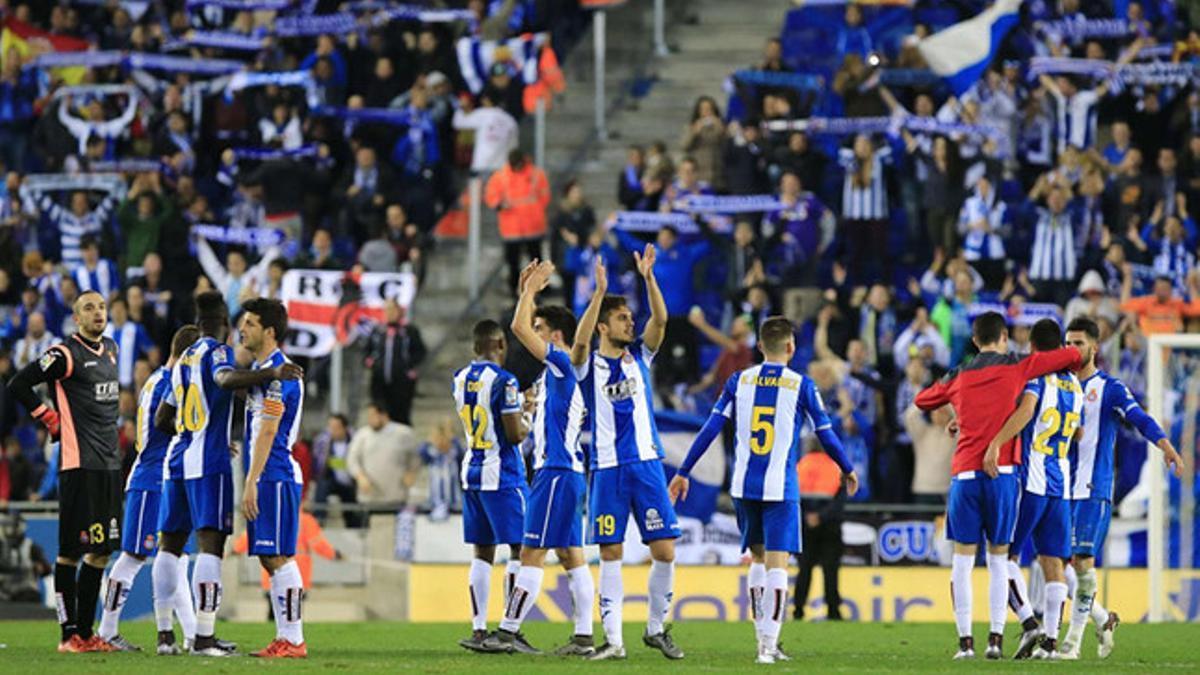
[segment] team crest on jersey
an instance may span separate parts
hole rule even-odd
[[[57,359],[57,351],[48,351],[40,358],[38,362],[40,369],[44,372],[48,370],[54,363]]]
[[[1088,402],[1093,403],[1098,399],[1098,393],[1096,389],[1092,389],[1088,391],[1086,398]]]
[[[155,534],[147,534],[144,539],[143,545],[146,550],[153,550],[155,547]]]
[[[645,513],[645,526],[647,531],[654,531],[662,529],[664,526],[664,521],[656,508],[648,508]]]
[[[79,540],[82,545],[88,545],[90,542],[90,536],[89,531],[85,529],[80,531]]]
[[[517,385],[513,382],[508,382],[505,387],[505,404],[510,407],[519,405],[519,393]]]
[[[219,348],[213,351],[213,360],[215,364],[223,364],[227,362],[227,350],[223,348]]]
[[[118,523],[118,521],[115,517],[110,519],[109,528],[109,532],[108,536],[109,540],[118,540],[120,537],[120,533]]]
[[[628,364],[633,362],[633,357],[627,350],[622,357],[623,362]]]

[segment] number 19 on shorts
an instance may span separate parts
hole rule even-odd
[[[595,517],[596,536],[612,536],[615,532],[615,517],[611,514],[603,514]]]

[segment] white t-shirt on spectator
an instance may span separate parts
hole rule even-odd
[[[455,111],[452,121],[454,129],[472,129],[476,131],[471,166],[474,172],[498,170],[506,163],[508,153],[518,144],[518,127],[516,121],[505,111],[496,107],[482,107],[465,114],[460,108]]]

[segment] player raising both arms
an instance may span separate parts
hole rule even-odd
[[[1072,660],[1079,658],[1083,631],[1090,616],[1096,624],[1099,656],[1106,659],[1113,647],[1113,633],[1120,620],[1116,613],[1107,611],[1095,601],[1097,581],[1094,565],[1095,556],[1103,547],[1111,516],[1116,437],[1119,420],[1128,421],[1149,441],[1162,450],[1164,462],[1180,477],[1184,469],[1183,461],[1156,421],[1143,411],[1125,384],[1097,368],[1095,361],[1099,343],[1099,329],[1095,322],[1086,318],[1077,318],[1067,326],[1066,340],[1083,354],[1084,365],[1078,373],[1084,392],[1083,433],[1079,443],[1071,494],[1073,514],[1072,565],[1077,576],[1069,628],[1062,646],[1062,658]]]
[[[1007,557],[1016,518],[1019,487],[1014,471],[1017,460],[1012,440],[1000,448],[999,455],[985,462],[987,446],[1003,426],[1028,380],[1067,368],[1079,368],[1080,352],[1068,347],[1021,358],[1009,353],[1007,327],[1003,315],[991,311],[974,319],[971,338],[980,352],[970,363],[955,370],[918,394],[914,402],[921,410],[931,411],[949,403],[956,409],[959,432],[951,467],[952,478],[947,508],[946,538],[954,542],[951,591],[960,645],[954,659],[974,658],[975,654],[971,630],[972,600],[971,572],[982,533],[987,543],[990,631],[986,655],[990,659],[1002,658],[1002,643],[1007,611],[1008,579]]]
[[[474,553],[469,573],[469,589],[472,611],[472,636],[459,641],[460,646],[473,651],[487,651],[487,616],[492,570],[497,544],[507,544],[511,551],[506,573],[505,598],[511,594],[519,570],[527,488],[524,462],[519,446],[530,430],[522,415],[522,402],[517,378],[501,367],[507,353],[507,342],[502,326],[493,320],[477,322],[473,329],[475,360],[455,374],[453,381],[455,404],[463,424],[468,453],[462,461],[463,513],[464,541],[473,545]]]
[[[122,490],[121,463],[118,445],[119,390],[116,343],[103,335],[108,320],[105,300],[98,292],[90,291],[80,294],[73,304],[73,317],[79,331],[18,371],[8,386],[15,397],[47,429],[51,437],[59,441],[59,538],[55,572],[56,601],[62,639],[57,650],[62,652],[114,651],[114,647],[92,633],[93,624],[103,573],[111,553],[119,546]],[[49,385],[54,395],[54,403],[46,405],[33,388],[42,383]]]
[[[765,362],[732,375],[669,488],[672,500],[687,497],[690,472],[730,418],[735,421],[735,462],[730,491],[735,503],[743,550],[749,548],[753,560],[750,577],[750,593],[758,643],[757,662],[767,664],[789,659],[779,650],[778,637],[787,612],[788,562],[790,555],[801,551],[799,489],[796,468],[801,452],[801,432],[806,420],[843,473],[848,495],[854,495],[859,485],[853,467],[832,427],[814,382],[787,367],[796,349],[792,325],[783,317],[770,317],[760,326],[759,344]]]
[[[531,354],[546,366],[535,386],[534,420],[531,432],[535,473],[526,512],[520,570],[510,594],[499,631],[487,640],[487,647],[497,651],[535,653],[518,631],[538,596],[542,582],[544,561],[548,550],[554,548],[567,573],[573,597],[575,630],[571,641],[554,652],[559,655],[588,656],[595,652],[592,634],[594,583],[584,558],[582,534],[586,489],[584,474],[585,457],[579,442],[585,410],[572,365],[572,355],[586,353],[587,345],[576,345],[576,319],[570,311],[558,304],[535,308],[534,297],[547,286],[554,267],[551,263],[533,261],[522,274],[520,285],[521,292],[511,325],[512,332]],[[603,263],[597,259],[594,273],[601,297],[607,284]],[[584,316],[580,334],[593,332],[598,306]]]
[[[296,380],[303,376],[303,370],[291,362],[271,368],[248,370],[235,368],[233,349],[226,343],[230,330],[227,305],[219,292],[205,292],[196,297],[196,316],[202,337],[186,349],[172,369],[171,388],[156,413],[155,424],[162,432],[175,434],[167,453],[167,465],[160,515],[160,549],[152,569],[157,617],[170,610],[159,603],[170,603],[177,590],[179,557],[191,531],[195,531],[199,550],[192,578],[197,610],[196,636],[192,646],[193,655],[226,656],[232,652],[231,645],[215,638],[214,629],[221,598],[221,565],[225,541],[232,528],[233,491],[229,436],[234,389],[247,389],[275,380]],[[159,631],[159,646],[175,644],[173,632]]]
[[[270,576],[270,594],[277,631],[274,641],[253,656],[279,658],[301,658],[307,656],[302,627],[303,580],[295,558],[300,522],[300,506],[303,496],[303,479],[299,465],[291,454],[300,429],[304,392],[303,382],[273,379],[249,389],[245,409],[245,452],[250,453],[250,466],[244,486],[242,509],[247,521],[247,537],[250,555],[257,555],[263,568]],[[270,371],[290,362],[278,346],[287,331],[288,319],[286,310],[280,301],[257,297],[242,305],[243,313],[239,330],[242,345],[254,358],[253,370]]]
[[[170,371],[182,353],[200,337],[199,327],[185,324],[173,336],[170,356],[165,366],[158,369],[148,378],[139,395],[136,422],[136,457],[126,485],[125,511],[121,542],[122,553],[110,572],[99,630],[99,636],[120,651],[141,651],[118,633],[119,619],[129,592],[147,556],[154,555],[156,550],[160,503],[163,484],[163,465],[172,436],[156,428],[153,422],[156,412],[171,386]],[[181,555],[177,567],[179,581],[174,597],[155,604],[165,612],[156,618],[160,631],[173,631],[172,608],[179,621],[188,645],[195,636],[196,619],[191,591],[187,583],[188,557]],[[172,643],[159,654],[178,654],[180,649]]]
[[[633,315],[622,296],[602,296],[602,290],[593,295],[592,302],[599,300],[597,324],[598,348],[590,352],[591,336],[581,331],[579,337],[590,350],[573,353],[580,385],[586,404],[593,447],[588,512],[592,530],[592,541],[600,546],[600,611],[607,641],[590,659],[625,659],[622,629],[623,581],[621,568],[626,527],[631,513],[637,522],[643,541],[649,545],[652,560],[648,583],[648,620],[643,642],[671,659],[682,659],[685,653],[675,645],[665,624],[673,594],[675,543],[681,532],[669,497],[662,461],[662,446],[654,419],[649,367],[665,336],[667,309],[653,270],[656,256],[654,246],[646,245],[643,255],[634,254],[638,270],[644,279],[651,312],[640,340],[635,338]]]
[[[1083,395],[1078,379],[1070,371],[1060,371],[1029,380],[1015,410],[989,445],[985,461],[985,470],[992,478],[996,475],[990,467],[1004,445],[1020,433],[1022,454],[1018,472],[1023,486],[1008,564],[1010,579],[1010,600],[1025,630],[1014,658],[1057,659],[1057,639],[1062,610],[1067,594],[1063,562],[1070,557],[1071,515],[1070,510],[1071,466],[1075,459],[1074,446],[1082,415]],[[1031,538],[1046,582],[1043,615],[1044,629],[1039,631],[1017,556]],[[1043,318],[1031,328],[1030,341],[1035,352],[1047,352],[1062,347],[1062,334],[1058,322]]]

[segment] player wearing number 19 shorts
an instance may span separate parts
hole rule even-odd
[[[783,317],[771,317],[762,324],[758,343],[766,361],[734,374],[728,380],[719,399],[670,486],[671,498],[686,497],[690,472],[729,419],[735,421],[735,462],[730,491],[735,503],[743,550],[750,549],[753,561],[748,582],[757,637],[757,663],[768,664],[790,659],[779,650],[778,637],[787,612],[788,563],[790,556],[801,552],[800,494],[796,469],[802,449],[801,429],[808,423],[845,477],[850,496],[857,491],[857,476],[834,431],[814,382],[786,366],[796,351],[792,325]]]
[[[598,348],[584,357],[575,369],[586,404],[593,446],[589,512],[593,542],[600,546],[600,612],[607,641],[590,659],[625,659],[622,630],[623,582],[621,568],[626,527],[631,514],[636,521],[643,541],[649,545],[652,561],[649,577],[648,620],[643,642],[671,659],[682,659],[684,654],[674,643],[665,624],[673,595],[674,569],[674,541],[681,533],[669,498],[662,460],[662,445],[655,425],[649,366],[664,338],[668,312],[653,271],[656,252],[649,244],[642,255],[635,254],[638,270],[645,280],[651,313],[640,339],[635,339],[633,315],[623,296],[593,296],[592,303],[598,305],[597,324]]]

